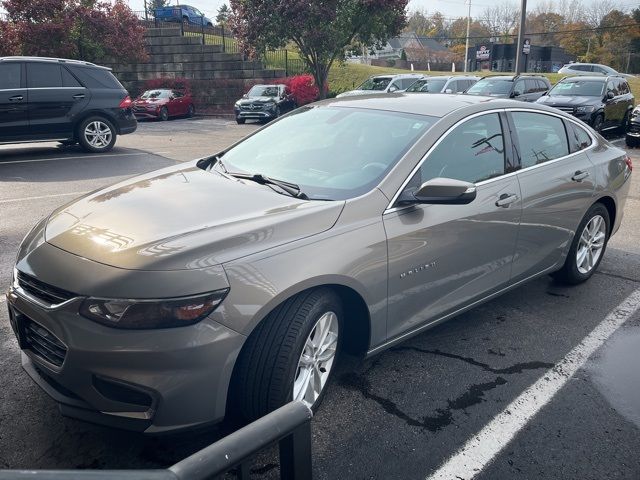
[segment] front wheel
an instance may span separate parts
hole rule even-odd
[[[195,114],[195,107],[191,103],[188,107],[187,113],[187,117],[190,118],[192,118]]]
[[[341,327],[343,311],[339,297],[329,288],[320,288],[301,293],[289,299],[280,305],[263,320],[249,337],[239,359],[234,376],[234,403],[244,419],[251,421],[267,414],[292,400],[298,400],[315,410],[320,405],[333,370],[341,344]]]
[[[558,280],[570,284],[580,284],[590,278],[598,267],[604,254],[610,233],[610,219],[608,211],[604,205],[596,202],[587,212],[577,229],[565,262],[561,270],[555,272],[552,276]]]
[[[620,132],[626,134],[629,128],[630,112],[631,111],[627,110],[620,125]]]
[[[593,128],[596,132],[601,133],[604,122],[604,118],[602,114],[598,114],[593,121]]]
[[[102,117],[89,117],[80,123],[78,127],[77,136],[79,142],[84,150],[94,153],[102,153],[111,150],[115,144],[117,135],[115,129],[110,121]]]
[[[638,146],[638,138],[634,136],[627,134],[625,138],[625,142],[627,147],[632,148],[634,148]]]
[[[247,119],[241,118],[236,118],[237,125],[238,124],[245,124],[246,120]]]

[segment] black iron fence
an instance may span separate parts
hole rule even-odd
[[[311,410],[301,402],[291,402],[166,469],[144,470],[106,470],[102,471],[74,470],[0,470],[0,480],[142,480],[201,480],[214,479],[235,469],[236,476],[241,480],[249,480],[250,461],[255,454],[277,442],[279,446],[280,468],[280,479],[285,480],[312,480],[311,431],[310,423],[312,416]]]
[[[284,49],[278,50],[268,50],[263,53],[263,61],[266,67],[272,69],[281,69],[285,71],[285,76],[291,76],[309,72],[306,65],[296,52],[291,51]]]

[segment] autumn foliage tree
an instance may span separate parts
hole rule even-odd
[[[93,0],[5,0],[0,3],[7,13],[7,20],[0,24],[0,55],[26,55],[60,57],[94,61],[100,61],[108,57],[118,61],[131,61],[140,60],[145,57],[143,34],[144,28],[129,7],[120,0],[112,2]]]
[[[407,0],[327,0],[310,2],[306,0],[230,0],[231,11],[230,24],[236,34],[241,40],[246,50],[255,55],[269,48],[281,48],[291,41],[297,46],[301,57],[311,72],[322,97],[326,95],[328,71],[334,62],[343,58],[346,47],[356,40],[366,45],[384,41],[400,32],[405,25]]]

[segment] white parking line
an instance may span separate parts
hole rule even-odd
[[[75,156],[57,157],[38,159],[17,160],[13,161],[5,161],[7,162],[0,161],[0,165],[8,164],[40,162],[60,160],[71,159],[97,159],[105,157],[116,156],[135,156],[148,155],[151,153],[121,153],[111,154],[93,155]]]
[[[469,480],[482,471],[510,442],[518,433],[558,392],[585,363],[592,354],[620,327],[640,308],[640,289],[637,289],[612,311],[607,316],[603,321],[557,364],[520,395],[478,433],[468,440],[462,448],[451,457],[436,471],[427,477],[427,480],[449,480],[454,479]]]
[[[57,197],[77,195],[78,196],[88,193],[88,191],[83,191],[81,192],[72,192],[57,194],[46,195],[40,196],[26,197],[0,200],[0,204],[6,203],[23,201],[30,200],[34,200],[48,198],[53,198]]]

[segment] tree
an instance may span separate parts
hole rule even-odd
[[[493,38],[499,38],[506,43],[513,39],[509,35],[514,33],[519,21],[519,9],[516,4],[506,1],[491,7],[487,7],[483,12],[480,20],[487,28]]]
[[[226,26],[227,22],[231,13],[231,11],[225,2],[219,8],[217,12],[216,21],[217,24],[222,26]]]
[[[232,14],[229,21],[246,52],[254,55],[268,48],[280,48],[290,41],[296,45],[302,59],[310,70],[318,86],[321,98],[326,97],[328,72],[333,63],[344,58],[345,48],[356,39],[366,45],[382,42],[399,33],[406,23],[405,9],[409,0],[329,0],[308,2],[308,0],[230,0]]]
[[[94,0],[5,0],[0,3],[7,13],[9,28],[0,29],[0,44],[3,50],[10,49],[12,54],[40,56],[62,57],[92,61],[100,61],[108,57],[118,61],[131,61],[140,60],[146,57],[143,35],[144,29],[131,9],[120,0],[111,3]]]
[[[162,8],[170,5],[170,0],[146,0],[146,6],[148,15],[153,16],[156,9]]]

